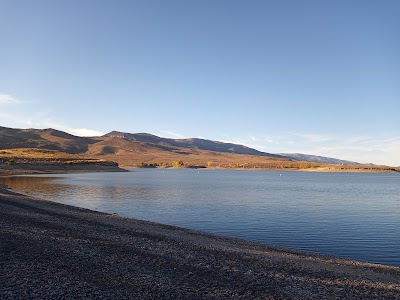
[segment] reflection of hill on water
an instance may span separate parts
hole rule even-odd
[[[11,177],[0,177],[0,186],[5,186],[17,192],[47,200],[80,207],[112,213],[116,210],[112,209],[117,205],[120,200],[125,198],[127,194],[127,188],[115,186],[87,185],[68,184],[66,177],[48,176],[15,176]],[[135,188],[129,187],[129,194],[135,194],[143,197],[149,190],[142,188]],[[63,183],[58,183],[58,180],[63,180]]]
[[[29,193],[35,191],[41,191],[44,193],[48,192],[49,193],[56,188],[51,182],[52,181],[60,177],[44,177],[22,176],[14,176],[12,177],[0,177],[0,185],[4,185],[9,187],[17,192],[25,193]]]

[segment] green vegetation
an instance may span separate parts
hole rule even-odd
[[[18,148],[14,149],[6,149],[0,150],[0,158],[5,159],[38,159],[55,160],[59,159],[63,160],[63,159],[67,160],[78,159],[88,159],[83,156],[71,154],[54,150],[43,149],[33,148]]]

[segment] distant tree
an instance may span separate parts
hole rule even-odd
[[[180,167],[184,166],[184,165],[183,161],[179,160],[174,162],[174,167]]]

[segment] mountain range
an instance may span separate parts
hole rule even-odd
[[[166,164],[175,161],[181,161],[187,165],[198,166],[214,166],[235,168],[240,167],[257,167],[264,168],[283,166],[290,168],[309,165],[304,165],[305,161],[315,164],[335,164],[356,165],[357,163],[349,161],[326,157],[294,153],[280,153],[276,154],[263,152],[241,145],[197,138],[179,139],[165,138],[146,133],[128,133],[116,131],[97,137],[79,137],[54,129],[17,129],[0,127],[0,149],[25,148],[36,148],[54,150],[62,152],[115,161],[123,166],[154,165]]]

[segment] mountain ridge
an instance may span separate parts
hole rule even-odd
[[[274,154],[260,151],[243,145],[236,144],[197,138],[173,139],[160,137],[152,134],[144,133],[138,133],[134,134],[130,133],[116,131],[112,131],[102,136],[103,137],[118,137],[133,141],[146,142],[161,145],[169,144],[170,146],[177,147],[189,148],[212,151],[231,153],[252,155],[273,157],[276,158],[288,158],[278,154]]]
[[[277,153],[280,155],[298,160],[305,161],[321,163],[333,164],[354,165],[359,165],[362,164],[357,162],[345,160],[330,157],[314,155],[298,153]]]

